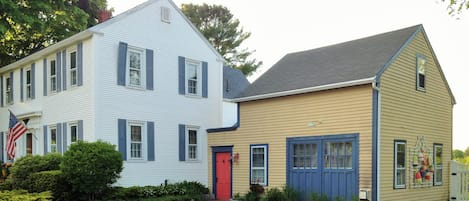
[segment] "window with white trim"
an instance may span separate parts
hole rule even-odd
[[[127,130],[127,145],[128,155],[127,155],[129,160],[145,160],[146,158],[145,152],[146,148],[145,141],[146,143],[146,129],[145,122],[141,121],[128,121]]]
[[[267,167],[268,163],[267,160],[268,145],[251,145],[250,150],[250,173],[251,179],[250,177],[251,184],[267,185]]]
[[[199,139],[198,131],[198,127],[188,126],[186,128],[186,148],[187,146],[186,152],[186,156],[187,160],[192,161],[190,160],[195,161],[199,160]]]
[[[50,152],[57,152],[57,128],[54,126],[50,126],[49,129],[50,148]]]
[[[196,61],[186,59],[185,72],[186,72],[185,77],[186,90],[186,94],[196,96],[201,96],[201,63]]]
[[[132,47],[129,46],[127,52],[127,65],[126,63],[128,73],[126,73],[128,76],[128,86],[136,88],[144,88],[145,78],[145,67],[144,69],[145,63],[145,50],[140,48]]]
[[[434,184],[435,186],[439,186],[442,185],[443,167],[443,154],[442,156],[443,150],[443,145],[439,144],[434,144]]]
[[[8,104],[12,104],[13,102],[13,98],[11,82],[11,77],[6,77],[5,90],[5,102]]]
[[[417,76],[416,80],[417,84],[417,89],[420,90],[424,91],[425,89],[426,82],[425,75],[425,70],[426,58],[422,55],[417,55]]]
[[[170,23],[170,9],[168,7],[162,6],[161,9],[161,21],[163,22]]]
[[[394,188],[397,189],[402,189],[406,188],[406,142],[397,140],[395,141],[394,142]]]
[[[69,64],[70,82],[70,86],[77,86],[77,79],[78,81],[77,75],[78,77],[77,70],[77,52],[75,51],[71,52],[70,51],[69,58]]]
[[[31,74],[31,69],[29,68],[28,67],[25,71],[25,79],[24,83],[25,91],[24,89],[25,93],[25,96],[26,100],[31,100],[32,98],[32,91]]]
[[[78,141],[78,127],[77,123],[73,122],[75,123],[70,123],[69,126],[69,132],[68,132],[69,134],[70,144],[75,143]]]
[[[49,80],[50,92],[55,93],[57,90],[57,75],[56,62],[55,60],[51,60],[49,63]]]

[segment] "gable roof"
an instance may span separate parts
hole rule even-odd
[[[247,88],[250,84],[246,77],[245,76],[242,72],[236,69],[232,68],[228,66],[224,66],[223,69],[223,98],[228,99],[232,99],[236,97]]]
[[[104,28],[120,20],[125,17],[146,7],[154,3],[163,0],[149,0],[113,17],[108,20],[91,27],[85,30],[75,34],[43,49],[6,66],[0,66],[0,73],[6,72],[19,66],[26,65],[35,61],[36,60],[48,55],[62,48],[73,44],[80,40],[84,40],[91,37],[95,34],[102,34],[100,31]],[[187,23],[201,39],[211,50],[217,57],[220,61],[224,62],[225,60],[203,35],[190,21],[182,12],[172,0],[167,0],[173,7],[183,18]]]
[[[290,95],[330,89],[371,83],[379,81],[379,77],[389,64],[418,32],[423,29],[423,25],[417,25],[397,30],[350,41],[320,48],[287,54],[253,83],[239,96],[233,100],[239,102]]]

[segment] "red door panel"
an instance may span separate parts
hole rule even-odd
[[[230,200],[231,196],[231,154],[222,152],[223,153],[216,153],[216,198],[219,200]]]

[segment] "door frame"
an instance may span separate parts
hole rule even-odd
[[[291,152],[289,148],[291,143],[297,142],[308,141],[316,141],[320,143],[322,149],[322,143],[329,141],[335,141],[339,142],[344,139],[353,139],[354,143],[353,148],[353,156],[356,156],[352,163],[355,173],[357,176],[355,183],[355,191],[358,196],[360,179],[359,170],[359,166],[360,154],[359,150],[360,148],[360,144],[359,133],[350,133],[348,134],[333,134],[329,135],[311,136],[289,137],[286,138],[286,181],[287,185],[289,184],[291,179],[289,173],[292,160],[293,159],[289,159]],[[322,165],[322,161],[320,164],[319,161],[323,159],[318,157],[318,165]],[[322,175],[323,171],[324,170],[320,170]],[[323,188],[321,185],[321,191],[323,191],[322,188]],[[321,180],[323,179],[321,174]]]
[[[233,145],[229,146],[212,146],[212,192],[215,198],[216,198],[217,187],[216,182],[216,175],[217,171],[216,166],[216,154],[219,153],[230,153],[232,157],[232,155]],[[230,159],[230,198],[234,197],[233,196],[232,190],[233,188],[233,173],[232,169],[233,169],[232,161]]]

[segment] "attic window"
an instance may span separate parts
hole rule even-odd
[[[416,84],[417,90],[424,91],[425,91],[425,80],[426,82],[425,75],[425,70],[426,58],[422,55],[417,55],[417,69]]]
[[[168,7],[162,6],[161,9],[161,21],[163,22],[170,23],[170,9]]]

